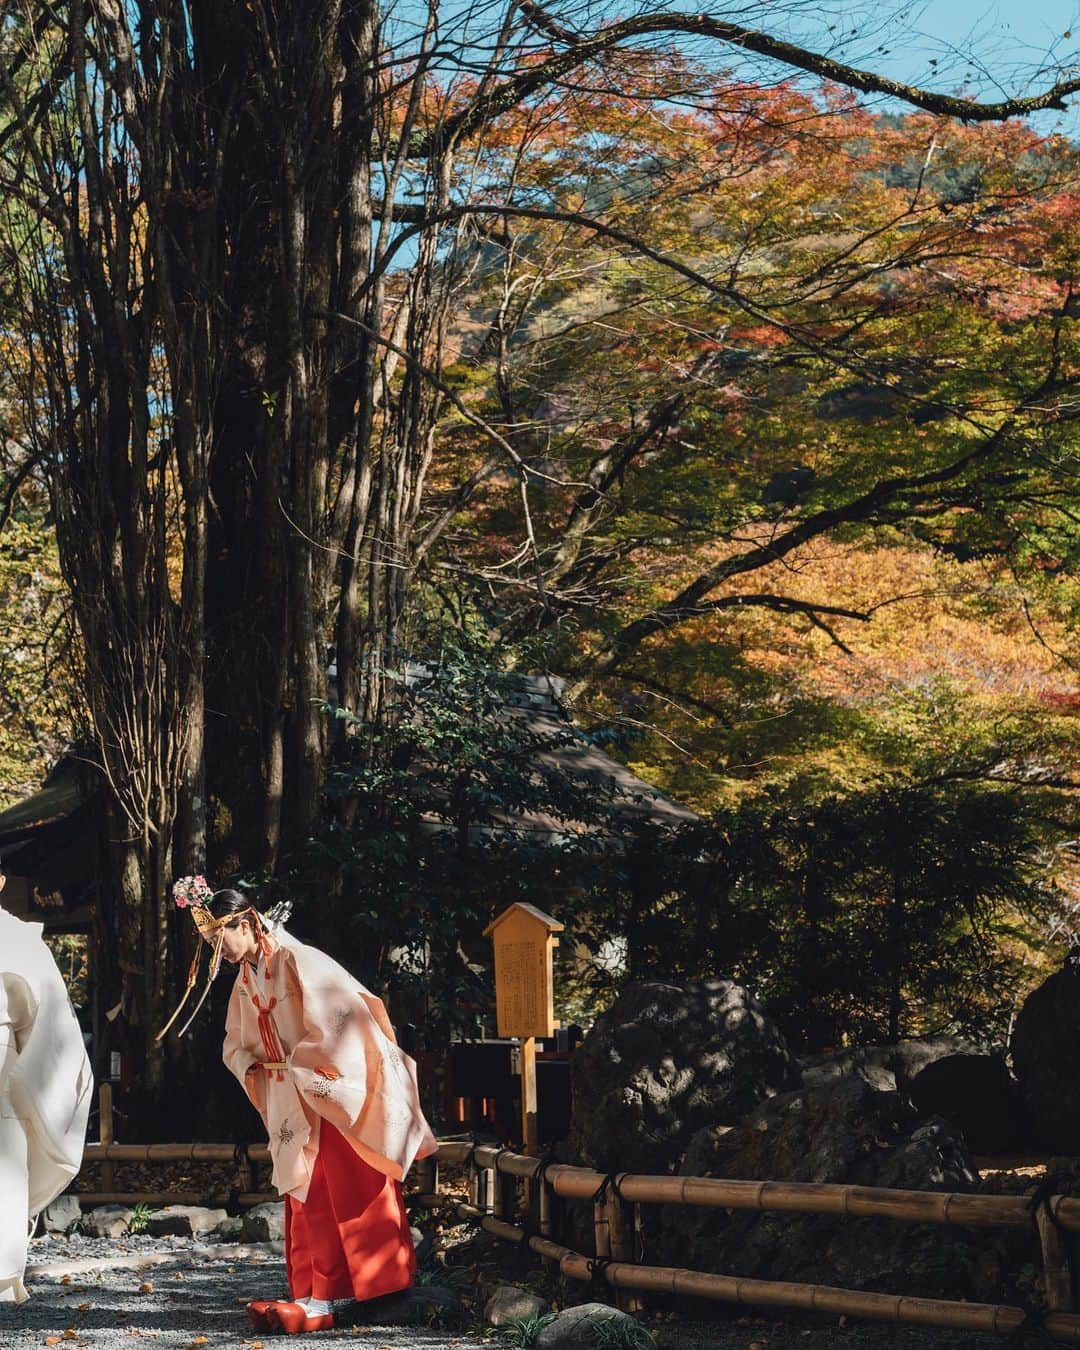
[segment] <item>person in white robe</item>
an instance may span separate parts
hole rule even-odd
[[[0,1198],[0,1301],[21,1303],[28,1297],[24,1283],[29,1236],[37,1215],[68,1186],[81,1165],[92,1090],[92,1074],[81,1032],[62,976],[42,936],[42,925],[21,920],[0,907]]]

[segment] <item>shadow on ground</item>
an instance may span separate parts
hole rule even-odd
[[[200,1262],[194,1254],[180,1253],[176,1260],[162,1264],[108,1268],[66,1276],[32,1276],[27,1280],[32,1299],[20,1307],[0,1303],[0,1344],[5,1348],[51,1345],[129,1350],[135,1340],[149,1340],[164,1350],[209,1350],[213,1347],[253,1345],[256,1340],[277,1340],[252,1331],[243,1304],[256,1297],[282,1297],[285,1289],[284,1265],[279,1257],[251,1257],[232,1265],[227,1261]],[[418,1350],[454,1344],[457,1350],[471,1350],[484,1344],[457,1333],[425,1328],[366,1326],[305,1335],[304,1345],[345,1340],[366,1350]]]

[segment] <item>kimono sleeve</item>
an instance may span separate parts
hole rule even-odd
[[[24,981],[17,976],[9,973],[0,973],[0,1098],[4,1093],[18,1059],[20,1037],[24,1032],[28,1016],[32,1016],[30,992]]]
[[[266,1086],[265,1075],[259,1071],[248,1073],[254,1058],[243,1042],[242,1003],[240,977],[236,978],[232,990],[226,1016],[226,1035],[223,1047],[223,1062],[238,1080],[252,1104],[265,1122],[266,1116]]]
[[[365,1011],[360,993],[348,979],[333,978],[335,971],[319,970],[314,978],[302,979],[292,950],[286,950],[286,976],[299,1000],[304,1030],[302,1039],[294,1046],[290,1059],[294,1084],[312,1110],[342,1131],[349,1134],[364,1107],[371,1084],[370,1034],[363,1022]]]

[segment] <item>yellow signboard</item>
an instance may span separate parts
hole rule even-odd
[[[484,932],[494,940],[497,1023],[498,1035],[508,1037],[551,1037],[556,1029],[553,1004],[553,952],[558,940],[553,934],[563,931],[564,925],[531,905],[517,902],[504,911]]]

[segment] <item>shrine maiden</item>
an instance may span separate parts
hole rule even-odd
[[[434,1153],[437,1144],[420,1107],[414,1062],[400,1050],[382,1002],[329,956],[301,942],[257,912],[236,890],[210,892],[202,878],[186,878],[178,885],[177,902],[189,905],[202,938],[214,945],[210,979],[223,959],[238,967],[227,1013],[223,1057],[266,1124],[273,1163],[273,1182],[286,1203],[286,1262],[290,1300],[259,1300],[247,1305],[255,1327],[293,1332],[321,1330],[334,1326],[334,1300],[366,1300],[410,1286],[416,1262],[400,1184],[414,1159]]]

